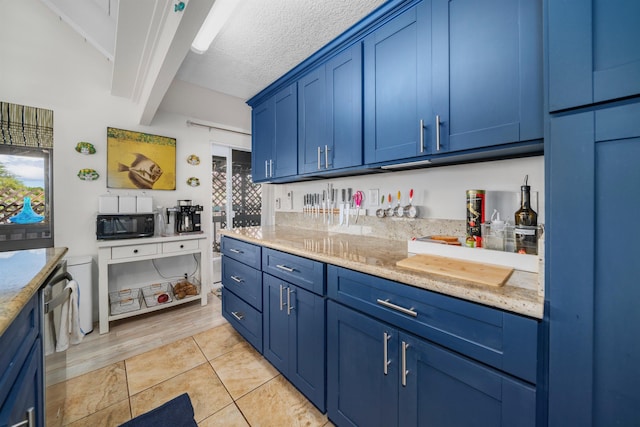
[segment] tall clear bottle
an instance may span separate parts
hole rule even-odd
[[[161,206],[157,206],[157,209],[155,215],[155,231],[154,233],[155,237],[159,237],[166,236],[167,218],[164,210]]]
[[[515,227],[516,249],[517,253],[537,254],[537,213],[531,207],[530,187],[528,184],[528,175],[526,175],[524,183],[521,187],[521,207],[515,213]]]

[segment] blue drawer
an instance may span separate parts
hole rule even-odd
[[[226,256],[222,260],[222,284],[228,289],[258,310],[262,311],[262,272]]]
[[[335,266],[329,265],[327,273],[327,293],[329,298],[429,340],[535,384],[538,355],[538,334],[539,324],[537,320],[418,288]]]
[[[261,267],[261,248],[262,247],[224,236],[223,235],[221,242],[221,248],[222,254],[245,264],[259,270]]]
[[[325,265],[324,263],[267,248],[263,248],[262,255],[262,271],[276,277],[287,281],[324,297],[325,291]]]
[[[262,314],[229,290],[223,287],[222,298],[222,313],[224,318],[229,321],[236,330],[240,334],[262,354],[263,349],[262,334]]]

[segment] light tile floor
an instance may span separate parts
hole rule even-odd
[[[109,365],[105,367],[50,386],[47,390],[47,427],[73,426],[107,427],[116,426],[140,414],[148,411],[185,392],[189,393],[198,426],[279,426],[333,426],[325,417],[227,323],[208,330]]]

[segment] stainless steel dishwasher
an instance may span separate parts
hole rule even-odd
[[[43,336],[43,358],[44,392],[45,412],[44,417],[46,425],[50,425],[47,419],[54,420],[62,416],[61,411],[66,395],[66,388],[60,378],[52,378],[47,371],[48,366],[66,366],[66,351],[60,352],[55,352],[55,332],[60,324],[60,307],[62,303],[69,299],[71,289],[65,288],[67,281],[74,279],[66,270],[66,261],[62,261],[47,278],[40,290],[41,294],[41,317]],[[55,390],[55,396],[49,396],[48,387],[56,383],[60,383]],[[46,351],[47,343],[53,346],[50,354]],[[53,414],[47,414],[47,410],[51,410]]]

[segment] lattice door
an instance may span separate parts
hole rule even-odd
[[[252,183],[251,154],[247,152],[232,150],[232,169],[231,178],[232,182],[231,201],[234,216],[232,222],[232,228],[239,227],[259,226],[261,222],[261,185]],[[227,191],[227,180],[229,176],[227,169],[227,157],[212,156],[212,198],[214,234],[213,247],[213,252],[220,252],[220,237],[218,231],[227,227],[228,196]]]

